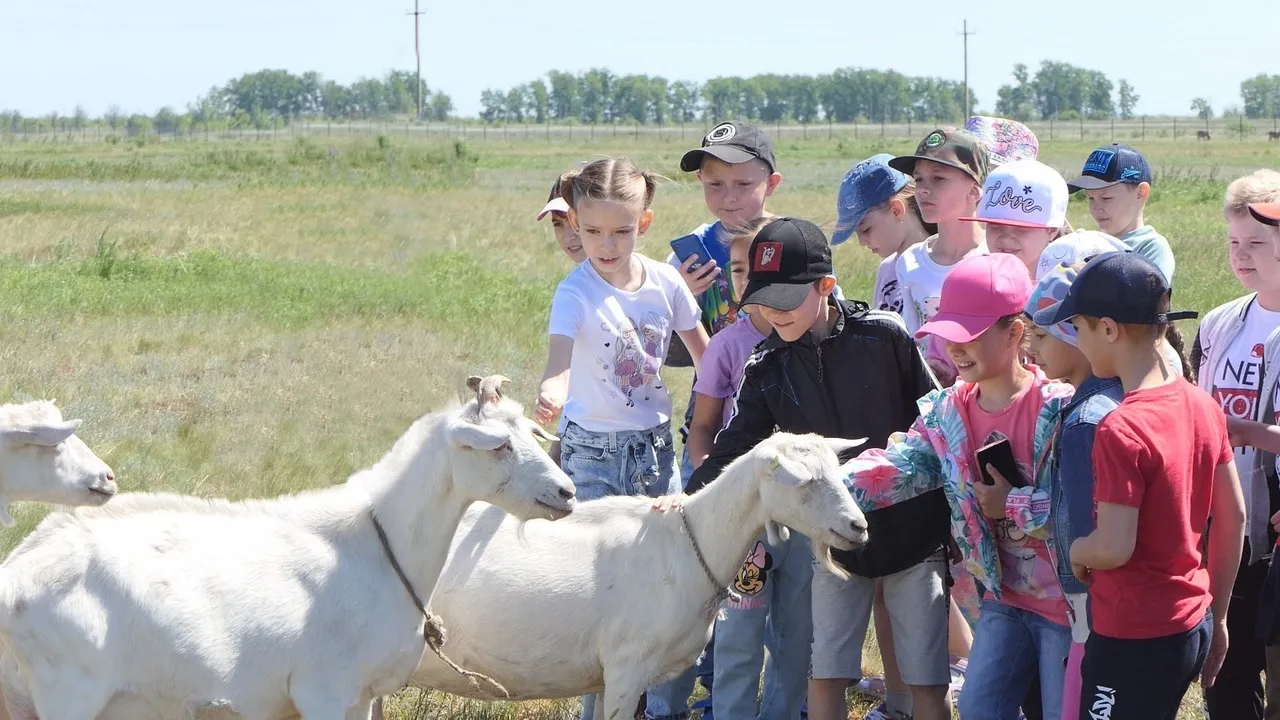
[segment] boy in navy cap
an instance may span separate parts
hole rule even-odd
[[[711,337],[735,321],[735,300],[729,275],[728,241],[733,233],[740,231],[753,221],[770,215],[764,205],[782,180],[771,141],[759,128],[744,122],[728,121],[719,124],[704,136],[699,147],[688,151],[681,157],[680,170],[694,173],[702,187],[706,206],[716,218],[714,222],[702,224],[689,234],[699,236],[711,257],[707,258],[689,257],[682,262],[672,253],[667,261],[679,267],[685,283],[694,294],[702,311],[702,323]],[[692,680],[687,674],[651,689],[646,695],[651,717],[681,714],[692,686]],[[693,472],[687,445],[689,429],[693,419],[695,395],[691,392],[681,436],[686,441],[680,463],[681,480],[687,484]],[[711,696],[714,673],[714,640],[697,664],[697,676]],[[674,334],[665,364],[671,367],[692,367],[693,363],[682,343]],[[706,711],[712,706],[709,697],[694,707]]]
[[[1169,312],[1170,289],[1164,275],[1150,262],[1132,252],[1114,252],[1096,256],[1082,268],[1062,301],[1034,313],[1034,322],[1045,327],[1068,321],[1077,333],[1077,345],[1099,378],[1119,377],[1125,399],[1098,424],[1091,458],[1062,458],[1062,462],[1092,462],[1095,475],[1096,531],[1073,542],[1069,552],[1073,575],[1089,585],[1092,627],[1083,658],[1080,718],[1174,720],[1188,686],[1198,673],[1205,688],[1212,685],[1228,649],[1227,614],[1244,538],[1244,502],[1222,411],[1210,395],[1168,370],[1156,345],[1169,321],[1196,317],[1196,312]],[[1208,526],[1208,562],[1201,556]]]
[[[1089,212],[1101,231],[1119,239],[1135,252],[1151,261],[1164,275],[1168,283],[1172,286],[1175,265],[1173,253],[1167,239],[1144,221],[1144,209],[1150,194],[1153,179],[1151,169],[1144,157],[1136,149],[1118,144],[1093,150],[1086,161],[1080,177],[1067,183],[1072,193],[1085,190],[1088,200]]]

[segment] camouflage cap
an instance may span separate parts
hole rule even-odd
[[[955,128],[943,127],[934,130],[921,141],[913,155],[897,157],[889,162],[890,167],[909,175],[913,174],[917,160],[928,160],[960,169],[970,176],[980,185],[985,182],[989,164],[988,149],[976,136],[965,130]]]

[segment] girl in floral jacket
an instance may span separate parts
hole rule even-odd
[[[960,717],[1014,720],[1035,674],[1039,672],[1045,720],[1058,720],[1061,711],[1065,661],[1071,640],[1066,599],[1058,580],[1049,508],[1054,474],[1047,460],[1059,413],[1073,395],[1070,385],[1048,380],[1038,368],[1020,363],[1025,321],[1022,314],[1032,286],[1026,268],[1010,255],[977,255],[959,262],[943,284],[939,313],[919,331],[942,338],[961,378],[953,387],[931,393],[918,401],[921,416],[907,433],[893,435],[886,450],[870,450],[846,464],[854,497],[865,510],[880,509],[941,487],[949,500],[953,536],[973,577],[985,593],[960,702]],[[988,465],[988,485],[975,459],[978,448],[1008,440],[1021,477],[1008,479]]]

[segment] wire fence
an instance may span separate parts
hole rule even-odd
[[[372,138],[377,136],[479,142],[567,144],[617,140],[688,144],[699,140],[715,123],[705,122],[660,125],[632,123],[577,124],[383,121],[340,122],[304,119],[286,123],[277,121],[271,128],[209,126],[200,124],[168,131],[132,130],[95,123],[76,128],[41,128],[33,132],[0,127],[0,144],[44,143],[55,144],[141,142],[207,142],[222,141],[269,142],[292,138]],[[1032,121],[1027,124],[1041,141],[1115,142],[1259,142],[1280,141],[1280,120],[1247,119],[1242,116],[1209,120],[1182,118],[1137,118],[1129,120]],[[917,140],[942,123],[856,123],[759,124],[777,142],[807,140]]]

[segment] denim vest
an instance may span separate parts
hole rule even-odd
[[[1106,415],[1118,406],[1124,395],[1120,381],[1114,378],[1104,379],[1090,377],[1077,390],[1071,401],[1063,410],[1064,418],[1053,446],[1052,456],[1054,480],[1051,504],[1053,515],[1053,532],[1057,553],[1057,567],[1059,579],[1064,592],[1069,594],[1086,593],[1088,588],[1074,577],[1071,569],[1070,548],[1072,542],[1091,533],[1095,529],[1092,457],[1094,437],[1097,426]]]

